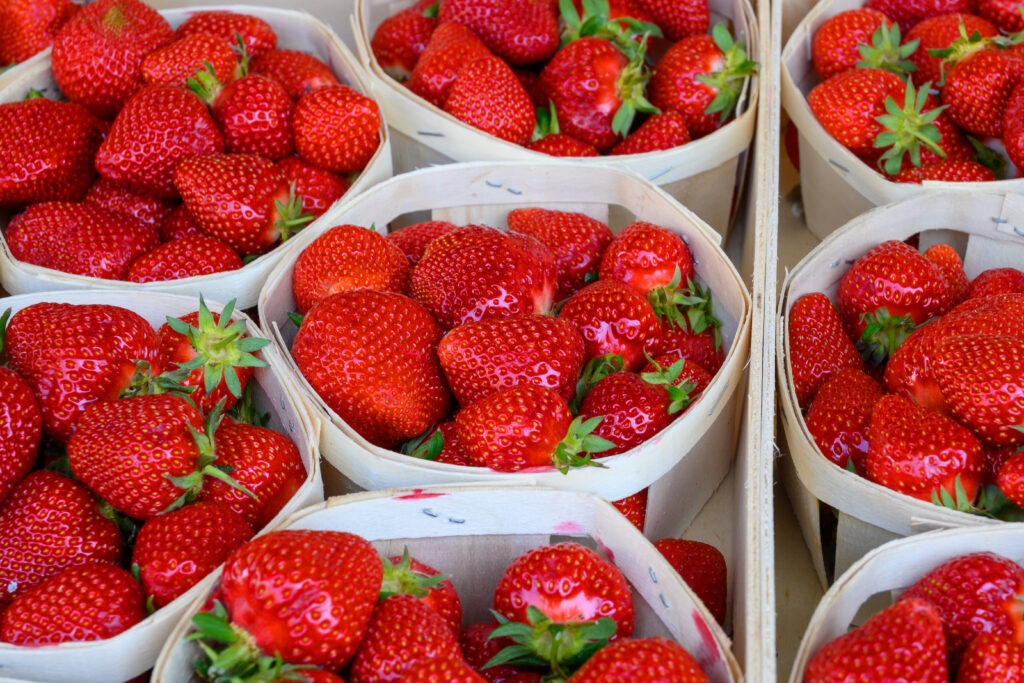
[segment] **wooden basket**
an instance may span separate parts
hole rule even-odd
[[[492,619],[488,611],[495,586],[508,563],[529,549],[568,538],[595,547],[616,564],[633,586],[636,615],[636,637],[661,636],[674,639],[693,655],[713,683],[727,683],[741,679],[738,666],[731,653],[729,641],[714,619],[653,546],[611,506],[592,495],[534,488],[517,489],[476,486],[375,492],[337,497],[294,514],[275,528],[338,530],[361,535],[386,555],[400,554],[408,546],[411,555],[450,576],[462,599],[464,625]],[[183,683],[191,680],[193,658],[199,649],[181,639],[191,630],[190,617],[202,608],[206,596],[198,596],[178,623],[158,659],[152,681],[162,683]]]
[[[370,76],[374,93],[392,129],[396,173],[454,161],[525,160],[542,163],[551,157],[496,138],[464,123],[409,91],[406,87],[386,74],[371,54],[370,39],[377,27],[386,17],[411,4],[411,0],[356,0],[356,38],[359,55]],[[757,77],[751,77],[739,101],[737,118],[714,133],[674,149],[619,157],[577,158],[576,162],[587,169],[601,164],[630,169],[660,186],[722,234],[727,234],[731,224],[734,199],[740,195],[745,163],[740,157],[750,144],[754,129],[758,91]],[[752,59],[758,54],[757,22],[748,0],[710,0],[712,23],[729,21],[738,40],[745,42]]]
[[[205,594],[216,578],[211,574],[177,599],[121,634],[106,640],[29,648],[0,643],[0,679],[9,680],[6,676],[58,683],[106,683],[126,681],[151,669],[168,635],[187,607],[198,595]],[[257,383],[256,404],[258,411],[271,414],[268,426],[288,436],[297,446],[307,473],[306,479],[295,495],[269,524],[268,529],[301,508],[323,500],[323,487],[317,453],[318,425],[310,421],[293,387],[282,379],[282,360],[271,344],[260,353],[271,366],[256,369],[252,379]],[[170,316],[180,316],[198,309],[198,300],[192,297],[123,290],[101,292],[79,291],[49,292],[0,299],[0,310],[11,308],[14,313],[39,301],[75,304],[111,304],[134,310],[157,329]],[[250,336],[258,336],[262,333],[244,313],[236,312],[232,318],[245,320]],[[220,312],[222,305],[206,301],[211,311]]]
[[[161,282],[135,283],[74,275],[22,262],[13,257],[4,237],[0,233],[0,287],[13,294],[74,289],[124,289],[136,292],[168,292],[195,296],[201,293],[208,298],[225,301],[236,299],[239,308],[249,308],[255,305],[260,287],[281,256],[281,245],[234,271]],[[220,5],[162,11],[172,26],[178,26],[193,12],[228,7],[233,11],[253,14],[265,20],[276,30],[281,49],[298,49],[310,53],[326,62],[341,81],[364,93],[370,93],[368,80],[355,58],[327,26],[303,12],[244,5]],[[13,69],[9,80],[0,79],[0,102],[19,101],[31,87],[53,97],[59,92],[50,67],[50,49],[43,52]],[[390,136],[383,121],[380,128],[381,145],[345,195],[355,195],[392,175]],[[0,211],[0,228],[5,227],[11,216]]]
[[[729,470],[735,445],[749,343],[750,305],[747,289],[718,243],[720,236],[662,191],[631,173],[605,167],[582,169],[573,163],[556,161],[540,164],[518,162],[453,164],[426,169],[396,177],[332,209],[319,225],[298,235],[259,296],[259,316],[266,332],[287,356],[290,370],[314,414],[322,422],[321,453],[347,479],[343,492],[498,479],[503,485],[533,484],[596,493],[608,500],[619,500],[650,485],[646,534],[655,539],[686,527]],[[473,222],[504,228],[508,210],[532,206],[582,212],[609,223],[614,232],[636,217],[667,227],[683,236],[695,256],[697,279],[712,288],[727,353],[724,365],[695,406],[653,439],[630,451],[601,460],[608,468],[580,468],[565,475],[557,471],[498,474],[487,468],[457,466],[421,460],[373,446],[354,431],[324,403],[300,373],[289,352],[296,328],[287,315],[296,308],[292,293],[292,272],[298,253],[328,227],[344,223],[375,227],[382,232],[412,220],[440,219],[462,224]]]
[[[787,490],[821,580],[826,584],[819,518],[819,501],[834,507],[839,515],[836,558],[836,576],[867,551],[891,539],[927,530],[953,526],[1001,524],[990,519],[956,511],[903,495],[837,466],[820,454],[803,420],[795,394],[789,361],[788,313],[794,302],[805,294],[819,290],[834,300],[840,279],[852,263],[875,245],[890,239],[901,240],[920,232],[920,249],[945,241],[962,253],[967,278],[973,278],[985,269],[1024,264],[1024,196],[974,192],[938,193],[933,191],[893,205],[878,208],[848,223],[808,254],[786,278],[780,303],[777,346],[780,405],[790,456],[782,461]]]
[[[841,12],[864,6],[863,0],[825,0],[812,8],[792,33],[782,52],[782,104],[800,132],[800,172],[804,211],[808,229],[819,238],[823,238],[858,215],[873,208],[936,190],[1010,193],[1024,191],[1024,178],[980,183],[952,183],[928,181],[923,184],[898,183],[888,180],[862,161],[828,134],[813,115],[806,100],[807,93],[820,82],[811,60],[812,37],[825,20]]]

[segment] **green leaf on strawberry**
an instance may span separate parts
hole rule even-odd
[[[862,44],[858,46],[862,59],[856,66],[860,68],[880,68],[904,76],[918,69],[916,65],[907,59],[918,47],[920,40],[914,40],[902,45],[899,26],[896,22],[887,28],[887,22],[883,21],[872,37],[872,45]]]
[[[492,613],[500,625],[491,632],[489,639],[509,637],[515,644],[504,649],[485,664],[484,668],[505,665],[536,667],[549,667],[557,679],[566,679],[596,652],[606,645],[617,629],[616,622],[607,617],[588,622],[558,623],[551,620],[539,609],[531,605],[527,607],[528,624],[513,622],[494,610]]]
[[[910,315],[898,316],[891,316],[887,308],[883,307],[872,313],[865,313],[861,315],[861,320],[867,325],[861,338],[855,345],[865,361],[877,366],[885,364],[907,338],[917,327]]]
[[[557,446],[552,455],[552,463],[565,475],[572,468],[587,466],[606,468],[604,464],[591,460],[592,454],[610,450],[617,445],[592,433],[603,419],[602,415],[584,420],[583,416],[577,416],[570,424],[567,434]]]
[[[906,85],[905,100],[901,109],[891,97],[887,97],[885,103],[887,114],[875,118],[886,129],[878,135],[874,142],[874,148],[887,148],[878,161],[879,167],[890,175],[897,175],[902,167],[905,153],[909,153],[913,166],[921,167],[921,149],[922,145],[944,159],[947,155],[940,145],[942,134],[934,122],[947,107],[944,105],[924,111],[931,84],[926,82],[918,91],[914,89],[912,82],[908,79]]]
[[[444,437],[441,430],[432,427],[433,433],[429,430],[423,434],[406,442],[401,446],[400,451],[404,454],[418,458],[432,461],[436,461],[444,447]]]
[[[579,413],[579,409],[590,390],[601,380],[614,373],[625,369],[623,357],[619,354],[607,354],[600,357],[594,358],[585,365],[577,382],[574,398],[568,403],[573,414]]]
[[[712,30],[712,37],[716,45],[724,54],[725,67],[720,71],[697,76],[696,80],[716,90],[717,94],[705,110],[706,114],[720,113],[720,123],[724,123],[734,111],[739,100],[739,96],[748,76],[756,74],[758,70],[758,63],[747,58],[746,45],[741,41],[735,41],[727,28],[722,24],[716,24]]]

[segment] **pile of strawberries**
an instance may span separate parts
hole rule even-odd
[[[839,681],[913,681],[920,683],[989,683],[1019,681],[1024,677],[1024,631],[1021,627],[1021,605],[1024,598],[1024,568],[1012,561],[989,551],[959,556],[937,567],[904,592],[893,605],[874,615],[864,624],[824,645],[807,663],[803,680],[807,683],[828,683]]]
[[[582,683],[617,680],[691,682],[708,680],[693,657],[677,643],[660,637],[634,639],[634,604],[630,586],[619,568],[593,551],[572,541],[534,548],[512,561],[499,579],[493,593],[493,620],[463,627],[461,599],[447,576],[409,556],[383,558],[364,538],[342,531],[280,530],[263,535],[234,551],[225,563],[221,581],[204,611],[192,618],[196,630],[187,637],[203,646],[195,668],[203,680],[307,680],[317,682],[383,683],[388,681],[461,683],[567,681]],[[333,605],[332,618],[323,618],[318,605]]]
[[[715,131],[733,116],[741,91],[757,65],[747,58],[743,42],[735,42],[725,25],[717,25],[709,35],[710,15],[707,0],[668,2],[656,0],[548,0],[422,0],[382,21],[370,41],[374,57],[384,70],[407,86],[410,92],[469,125],[514,144],[551,155],[574,157],[641,153],[677,147]]]
[[[1018,177],[1024,168],[1024,45],[1024,24],[1018,3],[1011,0],[930,0],[908,3],[897,0],[871,0],[862,8],[840,12],[826,20],[813,36],[812,61],[822,81],[808,95],[808,103],[815,117],[829,134],[874,169],[897,183],[920,183],[925,180],[956,182],[985,181]]]
[[[230,306],[217,316],[201,305],[198,311],[168,321],[156,331],[135,312],[113,305],[36,303],[11,315],[2,338],[7,365],[0,367],[0,575],[0,641],[28,647],[109,638],[125,630],[187,591],[274,517],[306,480],[306,471],[294,442],[266,426],[253,404],[252,368],[266,364],[253,355],[267,340],[247,337],[243,321],[231,322]]]
[[[1024,454],[1017,453],[1024,440],[1024,272],[1011,268],[988,269],[969,282],[957,253],[945,243],[931,246],[923,254],[906,242],[886,241],[857,259],[841,279],[834,304],[820,291],[800,297],[789,310],[789,357],[795,392],[808,429],[824,457],[879,484],[913,497],[960,510],[1011,520],[1024,519]]]
[[[13,256],[22,261],[76,275],[147,283],[240,269],[245,261],[266,252],[324,211],[347,190],[352,176],[364,169],[379,145],[380,116],[375,102],[339,82],[327,64],[303,52],[276,49],[277,35],[269,24],[255,16],[212,11],[194,13],[175,31],[161,15],[138,0],[98,0],[77,12],[55,35],[51,57],[53,76],[67,102],[47,99],[34,92],[26,100],[0,104],[0,207],[18,212],[7,226],[6,238]]]

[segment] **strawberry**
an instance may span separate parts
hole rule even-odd
[[[462,466],[473,466],[471,459],[458,439],[455,420],[451,419],[441,423],[432,431],[403,444],[402,452],[412,457],[448,464]]]
[[[458,23],[472,30],[493,53],[511,65],[519,65],[545,62],[555,54],[559,46],[558,14],[548,5],[542,2],[521,2],[517,0],[442,0],[437,21]]]
[[[990,48],[976,51],[959,60],[948,72],[942,92],[942,101],[947,107],[948,116],[965,131],[979,135],[1002,137],[1004,128],[1003,123],[1004,113],[1013,90],[1024,77],[1024,58],[1012,51]]]
[[[659,114],[653,114],[636,130],[631,133],[621,142],[615,145],[610,151],[610,155],[637,154],[673,148],[685,144],[691,140],[684,115],[672,110]]]
[[[436,238],[458,229],[458,226],[446,221],[437,221],[433,220],[405,226],[388,234],[386,238],[406,254],[413,267],[422,259],[428,245]]]
[[[528,313],[546,313],[551,307],[556,281],[556,269],[553,255],[544,245],[531,236],[501,231],[484,225],[469,225],[437,238],[430,244],[423,257],[413,270],[410,285],[411,295],[429,311],[445,329],[449,329],[468,321],[512,317]]]
[[[170,198],[178,196],[174,181],[176,168],[185,158],[220,152],[224,149],[223,138],[207,109],[197,97],[179,87],[167,85],[150,85],[139,90],[119,112],[106,138],[97,151],[95,165],[102,176],[120,183],[141,194]]]
[[[423,659],[411,666],[399,680],[403,683],[487,683],[487,680],[470,668],[458,658],[439,658]]]
[[[70,0],[50,0],[43,2],[32,0],[18,0],[4,3],[0,8],[0,66],[22,62],[50,46],[59,29],[76,14],[80,6]]]
[[[196,501],[176,510],[152,518],[143,523],[138,532],[132,555],[132,566],[138,568],[139,580],[147,597],[156,608],[165,606],[184,593],[224,562],[228,555],[252,537],[252,528],[239,514],[219,503]]]
[[[525,145],[527,149],[552,156],[563,157],[589,157],[601,155],[595,147],[563,133],[550,133],[539,139],[529,142]]]
[[[597,652],[575,673],[568,679],[567,683],[610,683],[615,680],[641,680],[653,683],[704,683],[710,680],[693,657],[679,643],[660,637],[652,637],[641,639],[627,639],[608,645]]]
[[[958,253],[948,244],[940,243],[928,247],[923,254],[925,258],[934,263],[938,267],[949,287],[951,299],[954,306],[962,302],[966,297],[969,286],[969,282],[963,269],[963,263]]]
[[[381,121],[378,106],[373,100],[344,85],[331,85],[319,88],[304,95],[297,101],[293,114],[292,124],[296,151],[303,160],[329,171],[344,173],[354,173],[362,170],[369,162],[379,147]]]
[[[985,456],[983,468],[983,484],[988,485],[994,485],[998,487],[998,478],[1003,465],[1016,454],[1016,448],[1004,446],[995,448],[990,447],[985,449]],[[1002,492],[1009,497],[1007,491]]]
[[[828,134],[857,155],[870,160],[879,156],[874,144],[876,139],[884,130],[876,118],[886,114],[886,101],[891,98],[895,102],[900,103],[905,101],[906,85],[896,74],[879,69],[861,68],[840,73],[814,87],[808,95],[807,100],[812,112]]]
[[[969,0],[870,0],[866,3],[867,7],[880,11],[892,20],[898,23],[904,34],[919,22],[933,16],[957,12],[970,12],[975,3]]]
[[[958,502],[963,497],[969,502],[974,500],[980,483],[984,452],[978,440],[966,429],[952,420],[916,404],[901,396],[887,395],[877,401],[871,416],[866,466],[867,477],[874,482],[918,499],[938,501],[944,493]]]
[[[374,610],[364,638],[352,662],[349,675],[352,683],[381,683],[400,679],[416,662],[437,658],[462,660],[456,632],[451,630],[443,618],[417,598],[406,594],[385,597]]]
[[[299,370],[328,407],[364,438],[378,446],[392,447],[422,433],[448,413],[450,398],[435,354],[443,331],[425,308],[401,294],[362,289],[330,295],[311,309],[297,332],[291,351]]]
[[[462,605],[453,585],[449,579],[433,568],[411,557],[406,547],[402,556],[382,558],[383,576],[381,591],[381,599],[392,595],[407,594],[420,599],[421,602],[441,616],[454,634],[462,633]]]
[[[175,35],[179,40],[194,34],[207,33],[216,35],[230,44],[236,44],[240,36],[244,47],[244,54],[251,58],[256,58],[273,50],[277,43],[277,36],[267,22],[252,15],[227,11],[200,11],[192,14],[177,28]]]
[[[945,659],[942,623],[938,610],[925,600],[909,599],[900,601],[873,616],[860,626],[832,640],[816,652],[808,662],[804,676],[806,683],[823,683],[837,680],[862,683],[884,680],[911,680],[921,683],[947,683],[948,677]]]
[[[345,177],[320,168],[306,162],[294,155],[280,160],[275,165],[277,170],[282,173],[288,185],[295,184],[295,193],[301,197],[302,211],[315,217],[323,215],[349,189],[350,184]]]
[[[695,35],[682,39],[670,48],[655,66],[650,79],[649,90],[650,101],[661,110],[676,110],[686,118],[687,127],[692,138],[699,138],[716,130],[732,117],[747,77],[756,72],[756,63],[747,59],[744,42],[734,41],[725,25],[717,24],[710,35]]]
[[[521,208],[510,211],[507,216],[507,222],[510,230],[532,236],[546,246],[553,254],[558,272],[558,284],[554,299],[559,301],[571,296],[588,283],[596,278],[602,255],[614,236],[607,225],[584,214],[537,208]]]
[[[616,501],[610,501],[613,506],[635,526],[642,532],[644,531],[648,500],[648,488],[645,488],[632,495]]]
[[[1007,155],[1012,163],[1019,167],[1024,167],[1024,79],[1014,87],[1006,105],[1003,118],[1003,142]]]
[[[100,125],[83,106],[69,102],[58,102],[41,97],[33,97],[23,101],[0,104],[0,128],[7,132],[0,139],[0,207],[13,207],[43,201],[78,201],[84,196],[95,174],[92,159],[102,140]]]
[[[174,184],[182,196],[189,213],[204,232],[225,242],[243,256],[260,254],[270,250],[277,242],[285,240],[312,220],[312,216],[302,213],[301,202],[269,159],[247,154],[210,154],[190,157],[181,162],[174,171]]]
[[[941,14],[920,21],[907,33],[904,40],[905,45],[918,40],[918,47],[908,58],[917,68],[910,74],[914,84],[919,87],[927,83],[944,84],[946,74],[951,66],[970,51],[981,46],[983,42],[971,40],[976,33],[979,39],[995,37],[999,34],[998,29],[990,22],[973,14],[955,12],[947,14]],[[930,54],[935,50],[942,52],[950,51],[948,55],[941,57]]]
[[[693,255],[680,237],[669,229],[650,223],[637,221],[630,224],[615,236],[602,256],[599,275],[602,280],[617,280],[629,285],[644,295],[651,295],[653,290],[666,287],[676,278],[680,281],[691,279],[694,275]]]
[[[979,15],[993,23],[1001,30],[1007,32],[1018,32],[1024,29],[1024,20],[1020,14],[1021,5],[1018,0],[978,0],[977,5]]]
[[[439,360],[454,395],[464,408],[505,388],[529,382],[550,389],[567,401],[572,398],[583,362],[583,341],[573,324],[560,319],[538,314],[530,314],[512,318],[469,322],[454,329],[441,340],[437,351]]]
[[[183,237],[196,236],[207,236],[198,225],[197,225],[185,206],[182,204],[176,207],[167,218],[159,227],[161,241],[165,242]]]
[[[292,290],[298,311],[304,314],[318,302],[332,294],[358,288],[367,288],[404,294],[408,289],[411,268],[405,254],[376,231],[358,226],[346,224],[333,227],[319,236],[302,251],[295,263],[292,278]]]
[[[31,386],[43,414],[43,429],[50,436],[61,442],[67,442],[83,410],[96,401],[113,400],[131,383],[136,371],[136,361],[142,360],[156,366],[157,352],[156,334],[145,319],[131,311],[116,306],[39,303],[26,307],[12,316],[7,327],[5,343],[10,367],[26,379]]]
[[[921,184],[925,181],[956,182],[984,182],[998,180],[993,172],[979,163],[970,160],[948,159],[930,163],[918,168],[912,166],[903,170],[892,179],[896,182]]]
[[[213,75],[222,83],[226,84],[234,80],[239,70],[239,60],[230,44],[220,36],[210,33],[193,33],[185,36],[146,55],[141,64],[142,77],[146,84],[164,84],[185,87],[196,71],[204,69],[205,65],[209,65]]]
[[[237,252],[225,243],[215,238],[203,236],[191,236],[173,240],[160,245],[133,261],[125,277],[129,282],[149,282],[173,280],[224,272],[241,268],[243,264]]]
[[[321,87],[338,84],[338,80],[329,66],[311,55],[293,50],[272,50],[254,58],[250,64],[249,73],[266,76],[280,83],[295,102],[305,94]]]
[[[656,540],[654,545],[707,608],[720,625],[724,625],[726,612],[727,582],[727,567],[724,555],[714,546],[698,541],[670,538]]]
[[[5,603],[68,567],[96,561],[114,564],[121,559],[121,538],[115,523],[101,513],[98,501],[85,485],[54,472],[40,470],[31,473],[13,488],[0,506],[0,603]]]
[[[654,310],[642,294],[632,287],[617,280],[600,280],[585,287],[567,300],[559,313],[559,317],[573,324],[583,337],[585,346],[585,361],[611,354],[617,354],[623,356],[624,368],[631,371],[638,369],[643,365],[645,352],[658,352],[662,344],[660,324]]]
[[[817,292],[801,296],[790,309],[788,323],[789,362],[793,380],[794,390],[801,409],[806,410],[825,381],[843,367],[863,368],[863,361],[844,330],[838,314],[829,299],[822,293]]]
[[[665,37],[673,41],[678,41],[690,36],[707,33],[710,25],[710,14],[707,0],[635,0],[636,5],[644,12],[649,15],[651,19],[662,31]]]
[[[113,181],[100,177],[88,190],[83,201],[114,213],[132,218],[158,230],[166,221],[174,210],[175,206],[171,201],[139,194]]]
[[[41,438],[42,416],[29,384],[13,370],[0,366],[0,406],[5,407],[0,413],[0,504],[4,500],[10,490],[27,475],[35,462]]]
[[[70,567],[23,593],[13,601],[4,614],[0,630],[0,641],[22,646],[43,646],[69,642],[102,640],[120,634],[146,618],[141,587],[126,570],[104,562],[90,562],[85,564]]]
[[[407,80],[411,74],[419,57],[424,50],[437,24],[437,10],[440,0],[419,0],[414,5],[389,16],[378,25],[370,41],[370,47],[377,62],[388,75],[400,81]]]
[[[258,659],[265,653],[295,664],[308,664],[334,670],[341,670],[355,653],[366,632],[380,590],[382,571],[380,559],[370,543],[355,535],[339,531],[278,530],[257,537],[234,551],[224,564],[220,590],[223,606],[214,613],[202,613],[192,619],[199,629],[199,641],[210,647],[213,641],[224,643],[227,647],[210,649],[196,667],[201,674],[212,669],[219,674],[228,675],[247,666],[256,672]],[[311,604],[331,605],[336,607],[331,619],[323,619],[320,612],[308,609]],[[230,626],[224,623],[230,613]]]
[[[169,24],[158,12],[139,0],[98,0],[80,11],[62,27],[54,39],[51,59],[53,74],[59,88],[66,98],[84,105],[95,117],[111,119],[143,84],[141,61],[152,51],[172,41],[174,34]]]
[[[663,341],[659,359],[662,364],[670,364],[674,361],[684,358],[700,366],[713,376],[724,365],[725,352],[721,342],[720,322],[712,317],[705,316],[706,326],[701,332],[695,332],[687,316],[682,318],[682,325],[677,321],[663,320],[661,324]]]
[[[483,55],[472,60],[460,68],[451,86],[443,107],[445,111],[461,121],[484,132],[517,145],[522,145],[530,140],[535,124],[534,108],[528,94],[507,64],[499,58],[492,55]]]
[[[965,651],[961,661],[956,680],[957,683],[994,683],[1020,679],[1024,674],[1024,647],[1008,636],[982,633],[972,640]]]
[[[205,101],[210,105],[213,116],[224,136],[225,151],[229,153],[255,154],[268,159],[277,160],[293,154],[295,150],[292,132],[292,121],[294,104],[282,85],[268,77],[252,74],[230,82],[203,70],[196,73],[192,88]]]
[[[997,471],[996,483],[1000,491],[1015,504],[1020,507],[1024,504],[1024,455],[1018,455],[1015,448],[1008,452],[1008,457],[1001,463]],[[1004,454],[1009,449],[1001,449]]]
[[[842,367],[824,381],[812,402],[805,418],[806,426],[819,450],[827,458],[841,467],[863,474],[865,470],[865,460],[868,449],[869,425],[874,404],[885,394],[878,382],[856,367]]]
[[[1016,293],[1024,293],[1024,272],[1016,268],[1002,268],[990,269],[980,273],[970,282],[968,291],[967,298],[980,298],[999,294]]]
[[[862,58],[860,45],[870,46],[876,33],[882,28],[881,38],[888,35],[889,22],[885,14],[873,9],[865,8],[858,8],[840,12],[826,19],[814,34],[812,41],[812,59],[815,70],[823,82],[835,75],[856,67]]]
[[[979,552],[960,556],[950,560],[929,572],[901,595],[901,603],[911,599],[927,600],[937,609],[942,621],[950,670],[956,670],[964,650],[974,637],[986,633],[1009,636],[1019,645],[1024,643],[1024,630],[1021,625],[1022,610],[1020,596],[1024,595],[1024,570],[1012,561],[990,552]]]
[[[491,54],[482,41],[468,28],[461,24],[448,22],[438,25],[416,64],[406,85],[410,91],[438,107],[442,107],[459,70],[465,64],[477,57]]]
[[[501,472],[513,472],[528,468],[557,468],[566,474],[570,468],[592,465],[591,455],[608,450],[615,445],[591,433],[601,421],[600,417],[587,420],[573,419],[567,403],[552,390],[530,383],[504,388],[464,408],[456,415],[456,432],[458,440],[475,465]]]
[[[460,645],[466,663],[489,683],[542,683],[541,673],[535,670],[504,665],[486,666],[491,659],[513,642],[507,638],[490,638],[491,633],[499,626],[497,622],[480,622],[469,626],[460,634]]]

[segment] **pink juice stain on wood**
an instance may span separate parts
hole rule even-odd
[[[555,532],[557,533],[569,535],[576,535],[584,533],[584,529],[582,525],[573,521],[567,521],[557,524],[554,528]]]
[[[429,493],[425,492],[421,489],[413,489],[410,493],[396,496],[392,499],[397,500],[414,500],[438,498],[449,495],[448,493]]]
[[[701,668],[705,671],[709,671],[720,663],[722,658],[718,644],[706,622],[697,610],[691,611],[691,617],[701,637],[701,647],[699,652],[695,656]]]

